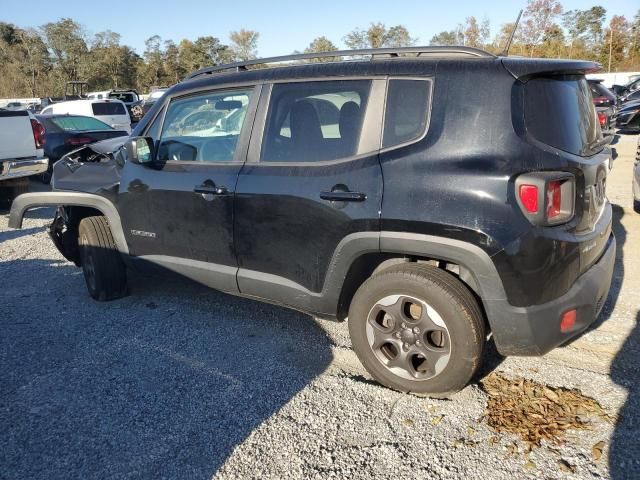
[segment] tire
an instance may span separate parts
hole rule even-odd
[[[42,183],[46,185],[50,184],[51,182],[53,171],[54,162],[50,159],[49,160],[47,170],[39,175],[39,178]]]
[[[1,182],[0,185],[0,204],[4,207],[9,207],[15,198],[19,195],[24,193],[28,193],[30,189],[29,181],[27,177],[14,180],[6,181],[4,186]]]
[[[634,200],[633,204],[633,208],[636,213],[640,213],[640,200]]]
[[[92,298],[99,301],[108,301],[123,297],[128,294],[126,272],[126,267],[117,249],[109,226],[105,217],[101,216],[85,217],[80,221],[78,243],[80,261],[89,293]]]
[[[353,348],[364,367],[379,383],[396,390],[437,397],[447,397],[465,387],[480,365],[486,338],[484,317],[476,299],[466,286],[451,274],[429,265],[413,263],[405,264],[385,268],[364,282],[357,291],[350,305],[348,321]]]
[[[28,193],[30,190],[29,180],[25,177],[24,181],[18,183],[12,187],[12,200],[16,198],[18,196],[25,193]]]

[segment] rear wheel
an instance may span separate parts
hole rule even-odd
[[[465,285],[450,274],[432,266],[413,263],[390,267],[371,277],[356,292],[349,311],[349,329],[354,350],[365,367],[374,378],[384,385],[397,390],[442,397],[448,396],[463,388],[471,378],[480,364],[485,341],[485,326],[483,316],[475,298]]]
[[[633,206],[634,210],[636,213],[640,213],[640,200],[634,200]]]
[[[84,217],[79,224],[79,251],[81,264],[89,293],[92,298],[99,301],[106,301],[120,298],[127,295],[126,267],[118,251],[106,218],[101,216]]]

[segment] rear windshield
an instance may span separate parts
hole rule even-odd
[[[128,103],[132,103],[136,101],[136,99],[132,93],[112,93],[108,96],[111,98],[117,99],[123,102]]]
[[[126,113],[124,105],[118,102],[97,102],[92,104],[93,114],[98,116],[121,115],[125,115]]]
[[[537,78],[527,81],[525,88],[525,120],[528,133],[539,141],[564,151],[581,156],[590,156],[600,150],[601,131],[597,121],[591,93],[587,82],[583,76],[571,75]]]
[[[92,117],[72,116],[66,116],[49,119],[50,121],[63,131],[96,131],[113,130],[110,126]]]
[[[593,97],[605,97],[609,99],[615,99],[615,97],[603,84],[597,83],[589,82],[589,84]]]

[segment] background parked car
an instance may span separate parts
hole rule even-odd
[[[620,100],[623,104],[628,102],[640,100],[640,89],[631,92],[620,98]]]
[[[131,130],[131,121],[128,112],[124,103],[119,100],[77,100],[55,103],[50,105],[42,110],[41,114],[67,114],[93,117],[105,123],[118,130],[123,130],[130,134]]]
[[[64,155],[82,146],[106,139],[129,135],[127,131],[114,129],[105,123],[95,118],[75,115],[37,115],[36,117],[45,128],[45,155],[50,159],[47,171],[41,174],[40,178],[45,184],[50,182],[54,164]]]
[[[628,83],[624,85],[613,85],[611,89],[616,95],[620,96],[624,96],[639,89],[640,89],[640,77],[635,76],[630,79]]]
[[[126,106],[131,116],[131,107],[141,101],[138,92],[134,90],[105,90],[107,91],[91,92],[87,94],[87,99],[95,99],[99,100],[106,99],[113,99],[122,101]]]
[[[141,101],[136,104],[132,105],[131,109],[132,119],[135,121],[140,121],[143,117],[155,103],[157,101],[162,98],[164,94],[169,88],[159,88],[152,91],[149,96],[145,99]]]
[[[592,94],[594,104],[598,107],[603,107],[615,106],[618,100],[615,94],[602,84],[602,79],[588,79],[588,84]]]
[[[44,128],[31,112],[26,110],[18,111],[6,109],[0,112],[0,201],[12,200],[17,196],[28,191],[29,185],[28,176],[39,174],[46,170],[47,160],[44,155],[43,148],[45,142],[44,133]]]
[[[615,128],[616,118],[617,112],[615,107],[611,106],[606,106],[598,107],[597,105],[596,110],[597,117],[604,137],[608,139],[608,143],[611,143],[614,137],[615,133]]]
[[[640,100],[627,102],[621,106],[617,114],[616,123],[616,127],[625,131],[640,131]]]

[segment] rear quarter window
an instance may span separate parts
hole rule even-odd
[[[94,115],[100,116],[121,115],[125,115],[126,111],[124,105],[120,103],[114,102],[97,102],[92,104],[92,110]]]
[[[525,84],[524,93],[524,105],[525,123],[528,134],[540,142],[570,153],[581,156],[591,156],[600,150],[601,131],[597,119],[589,85],[583,76],[573,75],[559,76],[535,78],[530,80]]]
[[[426,131],[428,123],[431,88],[431,82],[427,80],[391,79],[388,84],[387,101],[385,114],[383,140],[383,148],[386,148],[407,143],[422,137]]]

